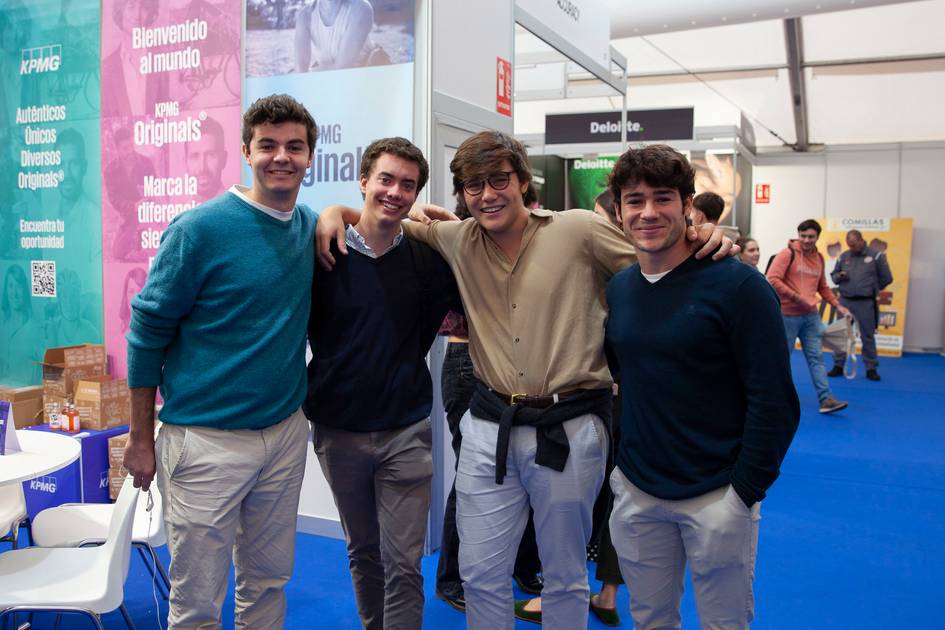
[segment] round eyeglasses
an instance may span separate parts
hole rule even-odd
[[[509,185],[511,176],[515,171],[503,171],[491,175],[483,179],[473,179],[464,181],[462,186],[464,191],[471,196],[476,196],[481,194],[484,190],[486,182],[493,190],[500,191],[506,189]]]

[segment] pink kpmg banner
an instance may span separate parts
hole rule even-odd
[[[114,376],[126,375],[125,335],[130,321],[129,301],[142,287],[164,230],[174,217],[222,193],[240,178],[241,52],[241,0],[103,0],[102,9],[102,229],[105,342]]]

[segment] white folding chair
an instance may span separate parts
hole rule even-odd
[[[130,561],[132,529],[135,513],[134,509],[139,491],[134,487],[132,477],[127,477],[122,487],[112,515],[104,544],[95,547],[61,548],[31,547],[0,554],[0,620],[5,628],[8,618],[21,611],[69,613],[81,614],[91,619],[98,630],[104,630],[99,616],[118,608],[128,626],[134,630],[134,625],[123,603],[123,589]]]
[[[11,541],[13,550],[18,548],[20,526],[26,526],[29,544],[31,542],[30,527],[22,485],[18,483],[12,484],[0,485],[0,542]]]
[[[102,544],[105,540],[115,504],[83,504],[63,504],[42,511],[32,520],[32,538],[36,545],[44,547],[77,547]],[[154,551],[156,547],[163,546],[166,542],[161,496],[155,482],[150,487],[153,499],[152,511],[147,512],[148,498],[147,493],[139,493],[136,507],[132,538],[132,545],[138,552],[150,574],[155,577],[155,570],[160,576],[165,589],[161,594],[166,600],[169,593],[170,585],[166,570]]]

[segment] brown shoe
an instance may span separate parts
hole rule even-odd
[[[819,412],[822,414],[832,413],[846,408],[849,404],[845,401],[840,401],[832,398],[828,398],[823,400],[820,404]]]

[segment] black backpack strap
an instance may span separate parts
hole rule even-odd
[[[795,252],[793,248],[789,247],[790,257],[789,262],[785,270],[785,272],[789,270],[795,259]],[[770,256],[765,269],[765,275],[768,272],[774,260],[778,254]]]

